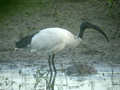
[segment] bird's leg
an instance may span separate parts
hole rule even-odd
[[[52,90],[54,90],[54,85],[57,72],[56,69],[54,61],[55,63],[54,59],[55,55],[54,53],[52,56],[52,63],[54,75],[53,74],[52,86]]]
[[[51,82],[53,74],[51,63],[51,56],[49,56],[48,61],[50,73],[50,75],[49,81],[47,87],[49,90],[51,86]]]

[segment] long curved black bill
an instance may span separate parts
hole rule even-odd
[[[106,34],[105,35],[105,31],[104,33],[103,30],[99,27],[96,25],[92,24],[88,22],[83,22],[82,24],[81,22],[80,29],[79,37],[82,38],[83,38],[83,36],[85,29],[90,28],[91,28],[97,31],[103,35],[109,43],[109,40]]]

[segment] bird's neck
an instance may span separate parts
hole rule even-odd
[[[82,40],[80,39],[82,38],[77,38],[79,37],[75,36],[71,43],[71,47],[74,48],[78,46]]]

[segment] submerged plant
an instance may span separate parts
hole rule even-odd
[[[33,75],[35,79],[34,89],[36,90],[37,86],[38,88],[40,84],[41,85],[43,82],[43,80],[45,80],[47,84],[48,82],[47,77],[48,79],[48,73],[46,72],[39,71],[41,70],[39,68],[34,75]]]
[[[13,84],[15,84],[15,81],[10,80],[8,77],[0,76],[0,90],[5,90],[9,88],[12,88]]]

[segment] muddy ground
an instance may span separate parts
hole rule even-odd
[[[67,29],[73,33],[76,34],[79,32],[80,22],[84,20],[85,20],[100,26],[107,34],[110,40],[109,44],[102,35],[91,29],[87,30],[85,33],[84,39],[83,40],[83,44],[73,50],[66,50],[59,53],[56,57],[57,62],[69,62],[73,61],[78,62],[76,61],[87,63],[97,63],[101,62],[112,63],[110,62],[119,64],[120,62],[120,35],[118,21],[110,17],[109,14],[108,10],[105,3],[104,2],[100,3],[99,1],[86,0],[84,1],[82,0],[78,2],[71,1],[67,0],[66,2],[62,1],[56,2],[53,4],[49,4],[45,2],[42,6],[41,3],[37,3],[38,0],[34,1],[32,2],[27,2],[1,6],[0,17],[0,60],[1,62],[15,60],[23,60],[21,61],[27,60],[31,60],[29,61],[36,60],[44,60],[40,58],[44,58],[46,60],[47,60],[48,56],[44,56],[34,53],[30,53],[29,51],[25,50],[18,50],[16,51],[14,50],[15,46],[15,41],[20,39],[20,38],[30,34],[38,32],[41,29],[48,27],[59,27]],[[65,61],[68,60],[70,61]]]

